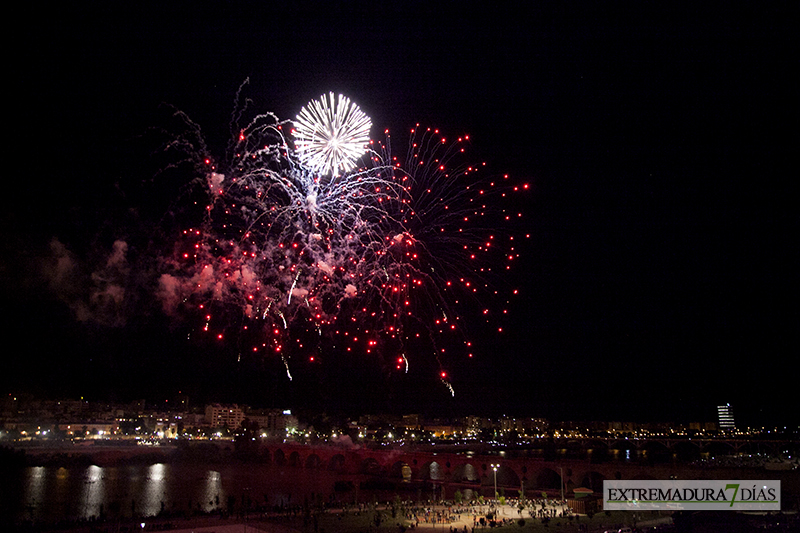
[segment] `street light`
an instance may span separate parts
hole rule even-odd
[[[497,471],[500,465],[498,464],[491,464],[492,469],[494,473],[494,496],[495,502],[497,499]]]

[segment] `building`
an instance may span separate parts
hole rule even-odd
[[[115,422],[101,421],[79,421],[75,422],[58,424],[58,429],[70,437],[76,437],[107,438],[119,434],[119,424]]]
[[[217,403],[206,405],[205,411],[205,420],[208,425],[212,427],[222,427],[226,426],[230,429],[235,429],[240,426],[245,417],[244,411],[237,404],[228,405],[224,405]]]
[[[735,423],[734,418],[733,411],[729,403],[724,405],[719,405],[717,408],[718,411],[719,427],[722,430],[731,430],[735,429]]]
[[[421,428],[420,415],[418,414],[407,414],[402,416],[401,426],[411,430],[417,430]]]
[[[494,424],[491,419],[470,415],[464,419],[463,423],[467,434],[471,436],[476,436],[480,434],[481,430],[487,429],[490,430],[494,429]]]
[[[519,418],[503,416],[499,421],[500,430],[505,433],[514,431],[521,435],[525,435],[529,436],[538,435],[545,433],[549,426],[548,421],[542,418]]]
[[[430,432],[434,438],[448,438],[458,436],[463,433],[463,428],[460,426],[442,423],[434,423],[428,424],[426,423],[423,428],[424,430]]]
[[[267,432],[271,436],[283,436],[288,432],[298,429],[299,424],[297,418],[292,414],[290,410],[270,409],[262,409],[248,412],[247,416],[248,420],[257,424],[259,428]]]

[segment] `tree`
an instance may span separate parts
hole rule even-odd
[[[402,501],[399,495],[395,495],[392,502],[391,510],[391,514],[392,518],[396,518],[398,512],[401,508],[402,504]]]
[[[258,437],[260,429],[258,423],[245,418],[236,434],[234,441],[234,447],[237,457],[243,460],[252,460],[258,455],[259,447],[259,442]]]

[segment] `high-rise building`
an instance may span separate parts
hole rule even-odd
[[[729,403],[724,405],[719,405],[717,408],[718,412],[719,428],[723,430],[735,429],[735,423],[732,409]]]
[[[261,409],[248,411],[246,417],[249,421],[254,422],[258,425],[259,429],[268,431],[270,436],[284,436],[288,432],[298,429],[299,424],[297,419],[291,412],[291,410],[271,409]]]
[[[205,419],[206,423],[213,427],[219,427],[226,426],[231,429],[235,429],[240,426],[245,417],[244,412],[237,404],[229,405],[213,404],[207,405],[205,411]]]

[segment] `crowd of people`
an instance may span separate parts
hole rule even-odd
[[[461,531],[468,533],[475,529],[489,525],[504,525],[523,519],[537,519],[546,520],[556,518],[566,518],[574,514],[564,501],[540,499],[520,501],[510,498],[502,503],[492,502],[481,504],[447,504],[436,506],[418,506],[412,505],[405,508],[405,518],[414,528],[423,525],[435,525],[449,526],[451,533],[457,533]],[[472,528],[468,528],[471,522]]]

